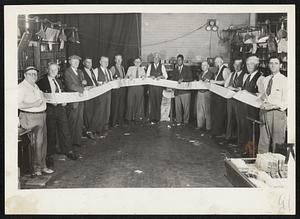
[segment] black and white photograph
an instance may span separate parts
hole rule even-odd
[[[273,5],[269,7],[262,5],[130,5],[33,5],[11,6],[4,6],[5,90],[5,210],[7,214],[78,213],[125,213],[132,214],[147,213],[264,214],[295,214],[296,127],[295,122],[295,5]]]

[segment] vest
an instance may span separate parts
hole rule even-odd
[[[229,86],[236,87],[234,88],[242,87],[243,85],[243,79],[245,74],[246,73],[242,71],[239,76],[237,76],[235,84],[234,83],[234,74],[231,75]]]
[[[247,83],[247,80],[245,83],[242,88],[242,90],[246,90],[251,93],[258,93],[258,88],[256,84],[258,79],[261,75],[260,71],[259,73],[258,71],[253,78],[252,79],[252,80]]]
[[[162,69],[161,71],[162,67],[161,63],[160,62],[158,66],[156,70],[155,67],[154,63],[151,64],[151,65],[151,67],[150,76],[159,77],[157,76],[162,76]]]
[[[225,68],[228,68],[224,65],[223,65],[220,71],[220,72],[215,80],[218,81],[223,81],[224,80],[223,76],[223,72]]]
[[[119,70],[115,64],[114,68],[115,66],[115,75],[113,76],[117,75],[117,77],[124,78],[125,74],[125,72],[123,66],[121,66],[122,70],[123,70],[123,74],[122,75],[120,71],[119,73]]]

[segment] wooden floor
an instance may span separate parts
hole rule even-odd
[[[197,130],[192,126],[178,128],[169,123],[164,122],[157,125],[152,126],[148,123],[136,123],[124,128],[117,127],[110,130],[106,138],[100,139],[96,142],[89,139],[83,139],[84,145],[78,149],[83,158],[77,161],[66,160],[56,158],[54,168],[56,172],[47,184],[46,188],[102,188],[106,187],[115,188],[125,188],[129,187],[136,188],[181,187],[231,187],[231,185],[225,176],[224,158],[231,155],[229,149],[218,144],[207,135]]]

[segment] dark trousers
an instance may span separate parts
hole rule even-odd
[[[240,122],[238,119],[238,109],[237,100],[230,98],[231,99],[227,99],[227,120],[226,135],[226,139],[228,139],[228,140],[239,136],[238,133],[240,129]]]
[[[139,120],[144,117],[144,87],[142,86],[130,86],[132,87],[128,87],[127,102],[126,120]]]
[[[149,91],[150,109],[150,116],[149,114],[150,121],[154,121],[156,122],[160,121],[161,111],[162,93],[163,88],[158,86],[149,86]]]
[[[259,108],[256,108],[252,106],[248,105],[246,105],[247,112],[247,116],[251,118],[259,121],[260,120],[259,115]],[[246,121],[248,133],[248,141],[253,141],[253,122],[247,119],[246,120],[248,121]],[[254,135],[255,133],[255,145],[256,149],[258,144],[260,131],[259,130],[259,124],[255,124]]]
[[[80,102],[76,103],[71,103],[67,105],[67,115],[69,127],[71,135],[72,145],[80,145],[81,143],[81,138],[83,126],[83,116],[84,104],[83,102]]]
[[[211,108],[212,130],[212,134],[216,135],[220,135],[225,134],[226,127],[226,123],[227,109],[226,110],[227,101],[226,99],[214,93],[211,93]]]
[[[48,104],[47,107],[46,115],[47,133],[47,141],[48,145],[47,150],[47,155],[51,155],[56,153],[56,143],[57,135],[58,137],[59,145],[62,153],[66,153],[72,150],[71,147],[72,146],[71,135],[69,128],[68,120],[67,117],[65,107],[64,107],[60,105],[55,106]]]
[[[237,131],[238,145],[240,145],[243,149],[247,143],[249,139],[248,120],[246,119],[247,113],[247,104],[244,103],[237,100],[235,100],[236,104],[237,114]]]
[[[186,92],[186,93],[179,94],[175,96],[175,100],[176,118],[176,122],[179,123],[189,124],[190,110],[191,94],[190,92]]]
[[[84,115],[83,113],[84,125],[86,130],[96,132],[95,127],[97,127],[97,125],[95,124],[97,121],[96,116],[97,104],[99,101],[99,97],[95,97],[95,98],[88,100],[84,102]]]
[[[96,132],[101,133],[104,131],[105,127],[107,127],[109,124],[110,113],[111,103],[111,91],[109,91],[99,96],[98,101],[98,105],[96,108],[96,117],[98,117],[97,123],[97,127]]]
[[[117,124],[121,125],[123,124],[125,107],[126,99],[126,87],[122,87],[118,89],[113,89],[111,92],[111,125],[113,126]]]

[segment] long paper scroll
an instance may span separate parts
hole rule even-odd
[[[174,81],[162,79],[158,80],[149,78],[142,79],[141,78],[137,79],[126,79],[116,80],[103,84],[103,85],[86,90],[82,95],[77,92],[51,93],[44,93],[44,97],[48,103],[68,103],[84,101],[94,98],[113,89],[116,89],[122,87],[126,87],[144,85],[151,85],[183,90],[198,90],[203,89],[208,90],[227,99],[230,98],[234,98],[240,101],[250,105],[258,108],[261,106],[262,102],[260,98],[246,91],[235,92],[229,89],[214,84],[206,83],[202,81],[198,81],[178,83],[177,81]]]

